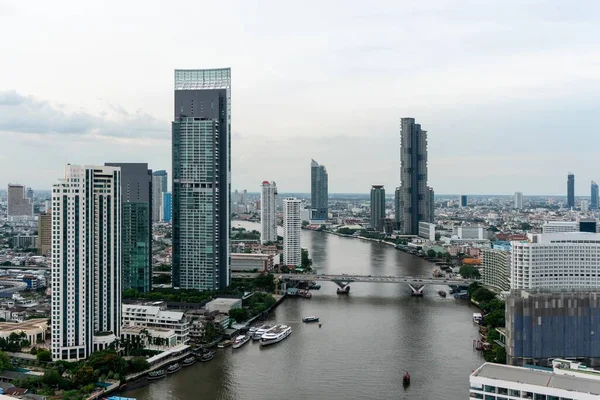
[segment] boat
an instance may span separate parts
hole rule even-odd
[[[350,290],[350,286],[346,286],[343,288],[338,287],[337,290],[337,294],[348,294]]]
[[[263,325],[255,331],[251,338],[254,340],[260,340],[263,335],[270,329],[273,328],[273,325]]]
[[[311,299],[312,295],[309,291],[305,290],[299,290],[297,294],[299,296],[303,298]]]
[[[302,321],[306,323],[314,322],[318,322],[319,321],[319,317],[315,316],[305,316],[307,317],[303,317]]]
[[[403,384],[404,386],[408,386],[410,383],[411,378],[409,373],[410,372],[406,371],[403,377]]]
[[[445,298],[447,295],[447,293],[445,291],[441,290],[439,290],[438,293],[440,296]]]
[[[221,342],[220,342],[217,347],[223,349],[221,348],[225,348],[230,346],[234,343],[230,340],[225,340]]]
[[[194,356],[192,356],[185,358],[182,362],[182,364],[184,367],[189,366],[195,363],[196,359]]]
[[[250,327],[248,331],[249,336],[252,337],[254,334],[259,328],[259,326],[255,326],[257,325]]]
[[[242,347],[245,344],[250,340],[250,336],[244,335],[239,335],[241,336],[237,336],[234,341],[232,347],[235,349]]]
[[[167,374],[171,374],[176,372],[181,369],[181,365],[178,363],[174,363],[176,364],[173,364],[168,367],[167,368]]]
[[[152,371],[147,374],[148,381],[149,380],[157,380],[165,377],[166,376],[166,372],[164,369],[160,369],[158,370]]]
[[[264,334],[261,338],[260,344],[263,346],[274,344],[280,342],[286,338],[290,335],[292,331],[291,327],[284,325],[277,325]]]
[[[199,358],[201,362],[206,362],[212,360],[214,357],[214,353],[211,351],[210,351],[200,355]]]

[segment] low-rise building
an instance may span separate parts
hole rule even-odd
[[[0,338],[7,339],[13,333],[20,334],[22,331],[27,336],[27,340],[31,343],[34,344],[40,341],[45,341],[48,328],[48,318],[36,318],[16,323],[10,322],[0,322]]]
[[[159,328],[173,330],[177,336],[177,344],[183,344],[189,343],[190,322],[186,319],[183,312],[171,311],[167,311],[165,305],[161,302],[156,302],[149,305],[127,304],[122,304],[122,324],[140,327],[153,328]]]
[[[237,309],[242,307],[242,300],[237,298],[218,298],[206,303],[205,307],[208,312],[220,312],[218,313],[228,314],[231,309]]]
[[[250,271],[265,272],[271,271],[274,266],[274,255],[264,254],[233,253],[231,255],[231,271],[242,271],[246,272]]]
[[[435,235],[436,237],[436,225],[432,223],[426,222],[421,221],[420,223],[419,221],[419,231],[418,236],[419,236],[426,239],[431,241],[435,241],[436,240]]]
[[[600,398],[600,373],[584,369],[578,369],[578,364],[562,360],[556,360],[552,368],[527,368],[489,363],[485,363],[470,375],[470,399],[523,399],[534,400],[538,399],[551,400],[590,400]]]
[[[134,342],[140,338],[142,346],[149,349],[163,349],[176,346],[178,344],[177,335],[173,329],[155,328],[148,328],[140,326],[126,325],[121,328],[121,338],[123,341],[128,340]]]

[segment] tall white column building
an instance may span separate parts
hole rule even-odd
[[[287,198],[283,200],[283,228],[284,232],[283,257],[283,264],[287,266],[301,266],[301,220],[300,216],[301,200],[294,198]]]
[[[120,335],[121,321],[121,172],[119,167],[66,165],[65,177],[52,186],[52,314],[51,318],[52,340],[52,359],[73,361],[87,358],[92,352],[106,348]]]
[[[585,232],[568,232],[570,233],[528,234],[529,242],[511,242],[511,289],[597,289],[600,285],[600,234]]]
[[[263,181],[261,188],[261,243],[264,244],[268,242],[277,242],[277,221],[276,206],[277,190],[276,183],[274,182]]]
[[[517,209],[522,209],[523,207],[523,193],[521,192],[515,192],[514,197],[514,208]]]

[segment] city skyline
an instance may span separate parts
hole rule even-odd
[[[190,17],[152,4],[130,1],[126,6],[108,2],[102,9],[82,9],[76,18],[66,18],[61,6],[39,5],[39,15],[29,13],[26,4],[3,2],[0,33],[8,38],[25,20],[47,33],[48,42],[27,31],[0,46],[9,63],[0,79],[0,144],[13,150],[0,157],[0,187],[17,180],[37,189],[46,189],[65,163],[102,163],[106,158],[150,163],[151,170],[170,169],[170,156],[164,150],[170,143],[171,71],[179,66],[207,68],[225,64],[236,70],[236,126],[232,134],[232,186],[253,188],[265,175],[267,162],[281,165],[270,176],[283,192],[305,191],[311,183],[303,165],[311,156],[328,166],[331,193],[362,193],[375,180],[391,188],[398,186],[395,141],[399,117],[412,115],[430,130],[430,185],[440,193],[490,194],[522,192],[555,195],[564,193],[563,175],[570,169],[578,176],[577,196],[588,192],[585,182],[595,179],[592,150],[600,117],[593,111],[597,102],[599,69],[595,68],[600,28],[593,19],[600,6],[592,3],[572,8],[512,1],[498,5],[458,7],[441,0],[427,5],[398,2],[382,3],[366,12],[358,2],[348,2],[344,10],[324,3],[318,16],[292,4],[257,10],[239,1],[235,6],[210,4],[204,12],[227,15],[235,23],[217,43],[206,43],[202,59],[185,51],[186,45],[175,37],[204,37],[219,26],[217,20],[195,25]],[[111,15],[131,12],[131,18],[104,35],[97,35]],[[27,153],[35,153],[38,168],[15,168]],[[357,105],[354,93],[379,99],[375,105]],[[437,24],[423,36],[409,34],[421,26],[429,26],[433,18]],[[476,138],[492,144],[473,152],[470,141]],[[33,59],[34,54],[47,60],[41,69]],[[81,44],[75,57],[71,40]],[[304,16],[311,20],[310,27],[300,23]],[[297,112],[314,117],[297,120]],[[179,23],[164,22],[170,14]],[[119,58],[120,69],[108,61]],[[162,35],[159,25],[174,35]],[[170,56],[156,59],[157,51]],[[352,175],[346,172],[352,159]],[[135,34],[127,28],[135,23]],[[414,55],[407,61],[405,51]],[[583,151],[578,144],[589,143]]]

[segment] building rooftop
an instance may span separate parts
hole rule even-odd
[[[492,379],[553,388],[591,394],[600,396],[600,380],[592,378],[586,378],[567,375],[560,375],[555,372],[528,368],[489,363],[484,363],[481,367],[474,372],[471,376],[477,376]]]
[[[12,322],[0,322],[0,332],[8,332],[17,331],[21,330],[26,331],[33,329],[46,329],[48,320],[47,318],[36,318],[16,323]]]
[[[206,304],[207,308],[210,305],[229,305],[227,306],[233,305],[241,301],[241,299],[235,298],[218,298],[211,301]]]

